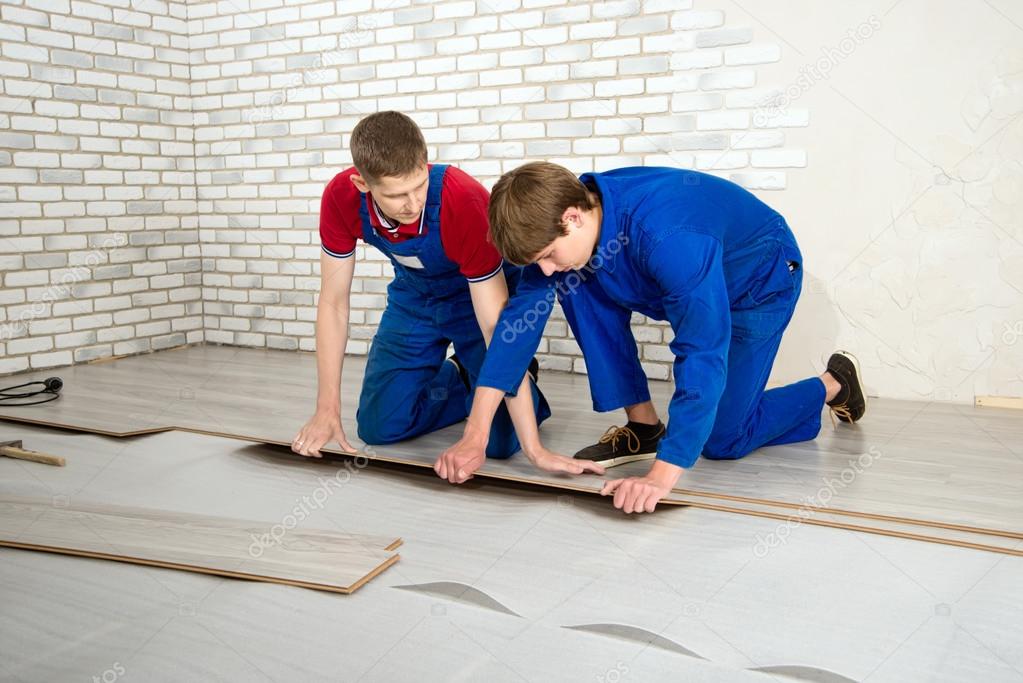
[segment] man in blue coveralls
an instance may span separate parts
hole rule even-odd
[[[505,263],[488,238],[487,190],[458,168],[427,164],[427,146],[419,127],[406,115],[391,111],[369,115],[356,125],[349,141],[354,167],[337,174],[323,192],[320,217],[321,257],[321,289],[317,312],[318,395],[315,413],[292,440],[294,452],[319,458],[319,449],[332,440],[348,452],[353,450],[341,425],[340,381],[348,331],[356,242],[360,239],[388,255],[396,275],[388,287],[388,299],[369,353],[357,413],[358,436],[368,444],[393,443],[444,427],[466,418],[488,343],[510,291],[514,292],[522,269]],[[520,449],[516,433],[532,435],[551,410],[535,384],[537,368],[527,360],[514,385],[519,394],[502,405],[488,431],[487,457],[507,458]],[[526,454],[541,469],[572,473],[603,471],[601,466],[554,454],[535,456]],[[445,360],[448,345],[453,343],[455,354]]]
[[[693,466],[701,453],[709,459],[737,459],[762,446],[812,440],[819,432],[824,404],[843,422],[857,422],[865,411],[865,398],[856,359],[841,350],[831,356],[824,374],[765,392],[765,387],[784,330],[791,317],[801,289],[802,258],[795,239],[782,216],[741,187],[717,177],[677,168],[627,168],[575,177],[567,168],[535,161],[505,174],[492,190],[490,216],[492,238],[506,260],[527,265],[517,291],[503,311],[483,367],[463,438],[439,458],[436,471],[454,483],[465,481],[479,465],[492,415],[536,350],[555,298],[560,301],[586,362],[594,409],[602,412],[624,407],[629,424],[611,428],[598,443],[575,454],[578,460],[611,466],[634,460],[656,458],[647,475],[607,481],[601,492],[627,513],[650,511],[676,484],[683,470]],[[665,429],[653,407],[629,323],[633,311],[672,325],[675,387]]]

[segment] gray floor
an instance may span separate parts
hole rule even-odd
[[[780,527],[770,520],[679,507],[645,517],[625,517],[594,496],[537,490],[494,482],[451,488],[425,471],[376,464],[344,474],[303,526],[403,537],[402,560],[352,597],[73,557],[0,549],[0,679],[15,681],[115,680],[364,681],[736,680],[1023,681],[1023,558],[806,526],[794,527],[776,548],[761,543]],[[117,439],[1,422],[0,440],[22,438],[28,447],[66,456],[70,464],[62,469],[0,458],[0,493],[51,497],[56,504],[96,501],[278,522],[305,496],[314,496],[342,465],[291,459],[272,447],[180,432]]]

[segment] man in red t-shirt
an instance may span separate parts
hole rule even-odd
[[[411,118],[397,112],[382,112],[365,117],[353,130],[350,143],[354,167],[338,174],[327,185],[321,201],[321,288],[317,314],[318,390],[316,412],[295,437],[291,449],[303,455],[319,457],[319,449],[332,440],[352,453],[340,420],[340,383],[349,318],[349,303],[357,240],[361,239],[388,255],[396,274],[388,288],[388,302],[370,349],[357,414],[358,434],[368,444],[385,444],[410,438],[465,420],[485,353],[501,311],[519,280],[519,268],[505,264],[488,237],[488,193],[478,182],[457,168],[427,164],[427,148],[421,132]],[[542,469],[573,473],[602,472],[602,467],[554,454],[541,447],[536,425],[550,415],[550,408],[535,384],[537,369],[535,360],[515,397],[509,397],[490,430],[487,457],[507,458],[521,448]],[[445,478],[463,478],[457,471],[448,473],[441,459],[434,468]],[[454,344],[454,355],[445,359],[448,344]]]

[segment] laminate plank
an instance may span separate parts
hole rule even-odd
[[[763,449],[738,461],[701,461],[683,477],[668,503],[728,506],[777,506],[783,521],[801,507],[826,515],[848,515],[877,525],[886,516],[933,529],[932,522],[956,532],[974,528],[1016,539],[1023,530],[1023,456],[1011,445],[1023,442],[1023,427],[1016,411],[904,401],[873,400],[868,418],[858,426],[825,424],[815,441]],[[0,417],[123,436],[172,428],[286,446],[309,415],[315,400],[316,372],[313,354],[202,345],[127,358],[100,365],[84,365],[63,369],[65,396],[38,409],[0,407]],[[546,446],[567,454],[594,440],[619,416],[596,414],[590,408],[585,376],[544,372],[539,382],[554,407],[554,416],[541,427]],[[523,457],[487,462],[478,475],[592,493],[600,489],[601,478],[550,475],[538,471]],[[371,459],[430,467],[438,454],[460,436],[460,424],[422,437],[365,451]],[[355,437],[354,415],[365,358],[346,358],[342,395],[346,433]],[[649,382],[655,403],[665,407],[672,389],[668,382]],[[648,464],[634,463],[609,471],[614,478],[642,473]],[[26,379],[55,372],[23,374]]]
[[[351,593],[399,559],[392,551],[400,545],[401,540],[317,530],[282,529],[277,538],[258,541],[273,525],[265,523],[111,505],[77,504],[64,508],[32,498],[0,496],[0,546],[97,558],[345,593]]]

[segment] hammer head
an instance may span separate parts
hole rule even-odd
[[[14,440],[10,441],[0,441],[0,447],[6,447],[23,448],[22,440]]]

